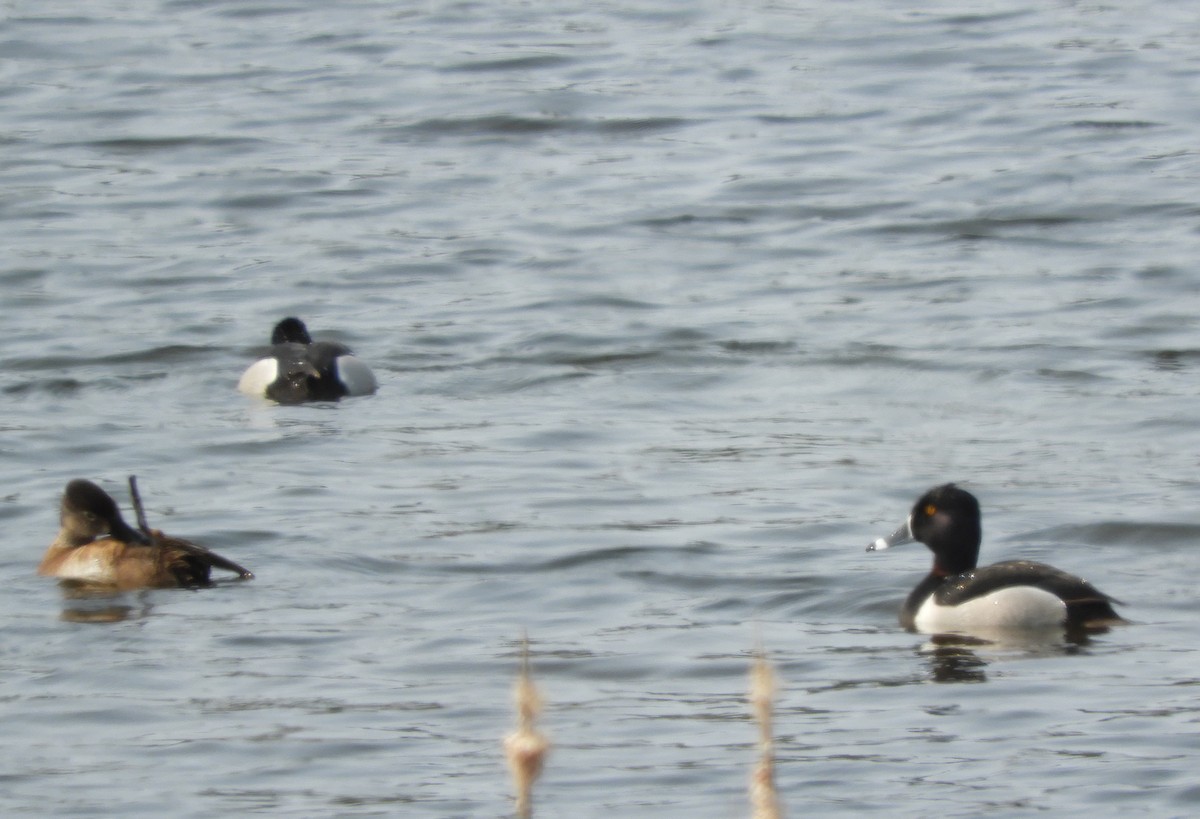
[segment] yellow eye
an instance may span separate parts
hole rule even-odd
[[[925,516],[931,517],[935,515],[937,511],[937,507],[933,504],[929,504],[925,506],[924,511]]]

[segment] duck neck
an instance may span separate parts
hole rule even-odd
[[[54,545],[63,548],[77,548],[92,542],[96,539],[92,534],[73,530],[68,527],[64,527],[61,531]]]
[[[978,546],[968,552],[959,551],[951,554],[935,554],[933,565],[931,571],[931,576],[944,578],[962,573],[976,568],[978,556]]]
[[[902,627],[912,631],[915,627],[915,617],[918,611],[925,602],[945,580],[946,576],[931,572],[915,587],[906,600],[901,610],[900,619]]]
[[[946,577],[959,574],[976,568],[982,535],[980,524],[976,523],[962,523],[936,540],[927,544],[935,556],[931,574]]]

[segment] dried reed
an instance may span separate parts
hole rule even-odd
[[[760,758],[751,774],[749,792],[753,819],[781,819],[783,815],[775,785],[772,718],[777,685],[775,675],[763,651],[760,647],[756,652],[750,675],[749,703],[759,728],[759,744]]]
[[[542,700],[530,672],[528,639],[523,639],[521,670],[514,688],[514,697],[517,713],[517,729],[504,740],[505,752],[516,790],[516,816],[520,819],[530,819],[532,815],[532,790],[534,781],[539,777],[549,746],[548,740],[536,729],[536,720],[542,709]]]

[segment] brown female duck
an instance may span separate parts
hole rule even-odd
[[[55,577],[74,584],[109,587],[121,590],[143,588],[202,587],[211,585],[211,569],[217,568],[235,572],[242,580],[254,577],[249,570],[203,547],[186,540],[166,536],[160,530],[138,531],[125,522],[114,500],[97,485],[78,478],[67,485],[61,504],[61,530],[47,550],[38,568],[38,574]]]

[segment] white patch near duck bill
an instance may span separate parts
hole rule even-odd
[[[273,357],[269,357],[258,360],[245,371],[238,382],[238,390],[245,394],[262,398],[266,396],[266,390],[278,378],[278,361]]]
[[[932,595],[921,605],[914,618],[914,627],[920,632],[933,634],[950,632],[975,633],[1001,630],[1038,631],[1065,624],[1067,612],[1065,603],[1054,594],[1031,586],[1014,586],[1001,589],[955,606],[940,606]]]
[[[374,393],[377,388],[377,383],[373,373],[367,365],[353,355],[344,355],[337,358],[335,362],[337,378],[346,389],[348,395],[353,396],[364,395]]]
[[[888,537],[880,537],[867,546],[867,551],[871,552],[882,551],[897,545],[916,541],[912,529],[912,515],[910,514],[906,519],[905,523]]]

